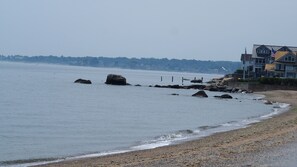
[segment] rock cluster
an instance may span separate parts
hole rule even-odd
[[[164,88],[181,89],[195,89],[206,90],[216,92],[220,92],[237,93],[252,93],[251,91],[243,90],[242,90],[238,88],[234,88],[226,86],[207,85],[204,85],[200,84],[198,85],[190,85],[186,86],[176,85],[156,85],[153,87],[160,88]],[[152,87],[151,85],[150,87]]]
[[[186,86],[176,85],[156,85],[153,87],[160,88],[166,88],[181,89],[204,89],[205,87],[205,85],[190,85]]]

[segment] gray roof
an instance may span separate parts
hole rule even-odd
[[[256,49],[257,48],[260,46],[265,45],[268,49],[272,50],[273,47],[273,50],[277,51],[279,49],[285,46],[272,45],[270,45],[260,44],[262,45],[258,44],[254,44],[253,47],[252,56],[253,58],[257,58]],[[291,46],[286,46],[287,47],[294,52],[297,52],[297,47]]]

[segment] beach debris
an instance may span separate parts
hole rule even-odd
[[[198,92],[192,95],[192,96],[199,97],[208,97],[208,95],[204,92],[206,91],[201,90],[203,91],[198,91]]]
[[[226,99],[230,99],[234,98],[230,95],[228,94],[224,94],[220,96],[215,96],[213,97]]]
[[[109,74],[107,77],[105,84],[117,85],[130,85],[128,84],[127,84],[126,79],[126,78],[120,75],[113,74]]]
[[[74,83],[88,84],[92,84],[92,82],[90,80],[82,79],[81,78],[74,81]]]

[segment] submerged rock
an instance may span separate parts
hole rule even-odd
[[[78,79],[73,82],[75,83],[87,84],[91,84],[93,83],[89,80],[83,79]]]
[[[231,99],[234,98],[230,95],[228,94],[224,94],[220,96],[213,96],[217,98]]]
[[[126,78],[120,75],[113,74],[109,74],[107,77],[105,84],[118,85],[127,85]]]
[[[192,96],[199,97],[208,97],[208,95],[204,92],[206,91],[198,91],[198,92],[192,95]]]
[[[202,79],[195,79],[193,80],[189,81],[192,83],[202,83]]]
[[[234,98],[230,95],[228,94],[225,94],[221,95],[221,98],[226,98],[230,99]]]

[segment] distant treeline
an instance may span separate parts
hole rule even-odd
[[[0,61],[24,62],[35,63],[45,63],[58,64],[80,66],[103,67],[113,68],[134,69],[150,70],[171,71],[187,72],[208,73],[225,74],[232,73],[237,70],[240,66],[240,62],[222,61],[209,61],[189,60],[181,59],[183,60],[175,59],[169,59],[165,58],[161,59],[151,58],[131,58],[119,57],[115,58],[99,57],[75,57],[53,56],[26,56],[16,55],[8,56],[0,55]]]

